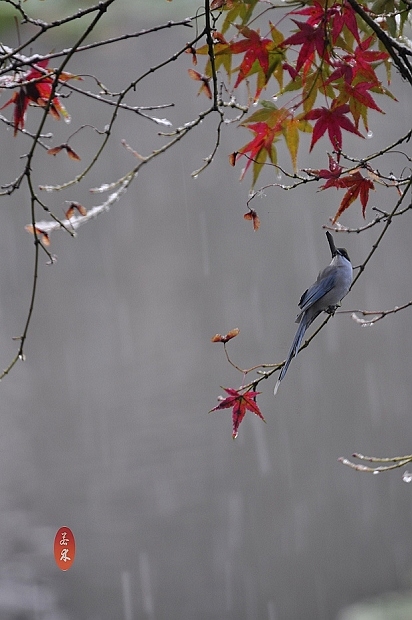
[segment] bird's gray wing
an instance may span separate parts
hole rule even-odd
[[[300,316],[311,307],[325,295],[335,286],[336,280],[336,270],[333,269],[332,273],[328,273],[326,269],[320,274],[316,282],[308,289],[304,292],[299,302],[299,306],[301,310]]]

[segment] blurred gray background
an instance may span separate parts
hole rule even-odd
[[[238,326],[242,333],[228,346],[235,362],[243,367],[284,360],[295,330],[294,320],[300,295],[331,258],[322,226],[335,213],[343,192],[315,192],[315,185],[291,192],[270,189],[253,203],[263,223],[258,233],[243,218],[250,177],[239,183],[240,167],[230,168],[227,155],[250,139],[247,130],[225,127],[216,161],[194,181],[189,175],[213,149],[217,118],[208,118],[191,136],[144,168],[130,190],[108,213],[80,229],[75,240],[63,232],[53,233],[51,250],[59,259],[52,267],[42,255],[38,296],[25,350],[27,356],[0,385],[0,617],[5,620],[253,620],[338,619],[349,604],[392,591],[409,592],[412,581],[412,487],[402,482],[402,471],[374,476],[351,471],[336,460],[355,451],[380,456],[412,453],[410,311],[399,313],[368,329],[356,325],[347,314],[337,315],[292,365],[275,400],[272,393],[275,377],[260,385],[259,404],[268,424],[248,413],[235,442],[231,439],[231,411],[207,413],[217,402],[221,385],[238,387],[242,378],[226,361],[222,348],[209,339]],[[33,270],[34,241],[23,229],[30,219],[27,189],[0,200],[0,360],[5,368],[17,349],[12,337],[21,334],[28,310]],[[380,249],[357,286],[344,301],[343,309],[388,309],[412,298],[410,215],[395,220]],[[114,91],[186,45],[194,30],[175,28],[75,57],[66,69],[98,77]],[[156,125],[129,114],[120,114],[111,145],[85,182],[63,193],[41,194],[48,206],[61,215],[71,199],[91,208],[103,198],[88,189],[115,180],[137,163],[119,142],[123,139],[144,156],[165,143]],[[176,128],[209,106],[187,74],[191,58],[186,56],[144,81],[128,100],[133,106],[174,102],[175,107],[154,115],[168,117]],[[377,150],[407,131],[410,121],[410,92],[394,72],[391,88],[400,102],[378,99],[387,116],[370,113],[371,140],[344,135],[344,150],[361,156]],[[143,3],[120,2],[108,12],[96,38],[111,37],[196,13],[197,4],[158,1],[145,8]],[[60,183],[79,173],[90,159],[99,140],[91,130],[83,130],[70,144],[82,157],[80,164],[39,150],[33,174],[37,184]],[[103,128],[111,110],[73,95],[64,102],[74,119],[70,126],[48,120],[56,145],[84,122]],[[2,127],[1,183],[14,179],[31,142],[23,136],[14,137]],[[58,571],[53,558],[53,537],[62,524],[70,527],[76,537],[77,556],[69,572]],[[360,235],[338,236],[338,245],[346,245],[354,266],[362,263],[379,232],[379,226]],[[306,155],[309,136],[301,148],[299,166],[325,167],[326,140],[321,140],[309,162]],[[50,34],[39,53],[70,45],[75,34],[68,29],[57,40]],[[397,198],[396,191],[378,190],[369,203],[390,210]],[[381,172],[398,174],[407,161],[399,154],[378,162]],[[358,202],[342,218],[343,225],[363,225]],[[1,33],[5,44],[17,45],[15,27]],[[30,108],[26,127],[34,128],[41,112]],[[82,88],[95,89],[92,79],[84,78]],[[81,3],[65,2],[67,15]],[[262,183],[275,180],[270,172],[261,175]],[[12,107],[2,112],[10,119]]]

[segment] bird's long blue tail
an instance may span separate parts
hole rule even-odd
[[[285,375],[294,356],[296,356],[298,352],[307,328],[311,324],[307,322],[307,317],[303,316],[296,333],[287,357],[284,366],[283,366],[276,384],[274,390],[274,396],[277,393],[280,383],[283,379]]]

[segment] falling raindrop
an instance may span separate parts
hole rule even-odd
[[[278,96],[276,95],[275,95],[272,97],[273,101],[277,101],[278,100]]]
[[[280,181],[282,178],[282,174],[280,170],[278,168],[277,174],[276,176],[278,181]]]
[[[370,130],[368,130],[367,134],[367,138],[370,139],[373,137],[373,132]]]

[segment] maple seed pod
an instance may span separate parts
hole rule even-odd
[[[222,335],[220,334],[216,334],[211,338],[211,342],[222,342],[224,341]]]
[[[57,566],[63,571],[68,570],[73,564],[75,557],[75,539],[71,529],[65,526],[60,528],[55,535],[54,544],[54,556]]]
[[[211,338],[211,342],[219,342],[226,343],[230,340],[238,335],[240,331],[239,328],[235,328],[231,330],[224,336],[220,334],[216,334]]]
[[[250,211],[244,214],[244,216],[243,216],[245,220],[249,220],[253,222],[253,227],[256,232],[259,229],[260,225],[260,220],[255,210],[251,209]]]
[[[235,337],[239,334],[240,331],[239,328],[235,328],[231,330],[226,334],[225,339],[227,341]]]
[[[229,162],[232,167],[234,167],[236,162],[236,158],[238,154],[236,151],[229,155]]]

